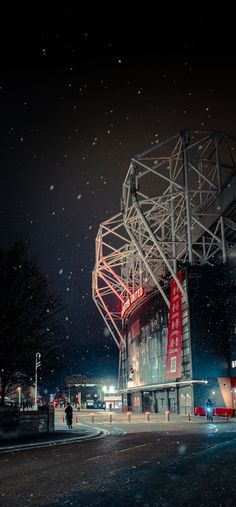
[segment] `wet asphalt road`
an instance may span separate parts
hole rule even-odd
[[[116,435],[117,430],[108,437],[64,445],[30,449],[0,455],[0,505],[5,507],[42,506],[47,507],[71,505],[84,507],[89,506],[166,506],[170,507],[187,506],[217,506],[236,507],[236,425],[227,426],[222,424],[214,425],[207,424],[186,426],[177,428],[163,426],[156,431],[145,431],[137,426],[131,433]]]

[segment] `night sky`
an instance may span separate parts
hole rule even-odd
[[[54,13],[42,5],[24,13],[23,6],[1,13],[1,70],[0,74],[1,128],[1,207],[0,212],[1,248],[8,248],[19,238],[31,239],[31,255],[37,259],[43,272],[51,281],[55,292],[59,294],[67,306],[67,314],[74,358],[73,373],[104,376],[118,373],[118,353],[116,345],[106,331],[105,326],[91,298],[91,274],[94,264],[95,239],[100,222],[120,211],[121,188],[131,157],[184,128],[209,129],[221,130],[236,136],[235,32],[234,27],[236,20],[234,16],[190,14],[179,7],[178,17],[167,18],[167,13],[156,15],[151,10],[128,13],[120,6],[107,11],[108,21],[91,6],[90,11],[76,14],[73,3],[69,1],[69,6],[57,6]]]

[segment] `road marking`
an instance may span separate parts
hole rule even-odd
[[[134,449],[143,447],[149,445],[147,444],[141,444],[143,445],[139,445],[124,449],[117,451],[114,453],[112,454],[117,454],[119,453],[128,451]]]
[[[99,456],[91,457],[93,458],[88,458],[87,461],[89,461],[101,458],[104,456],[100,455]]]
[[[108,428],[108,431],[109,435],[113,436],[117,436],[117,434],[122,436],[127,434],[127,433],[123,428],[109,424],[102,423],[98,423],[98,425],[100,424],[104,427]],[[115,433],[116,432],[118,433]]]
[[[109,456],[120,453],[129,451],[134,449],[143,447],[149,445],[147,444],[142,444],[140,445],[139,445],[131,447],[117,451],[114,452],[109,455]],[[89,457],[87,461],[89,461],[97,459],[104,458],[104,455],[100,455],[90,458]]]

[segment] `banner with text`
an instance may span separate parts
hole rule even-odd
[[[176,379],[181,377],[181,359],[182,337],[182,295],[180,290],[175,280],[172,279],[170,289],[170,312],[168,330],[167,354],[166,357],[166,380],[171,380]],[[180,271],[177,276],[180,282],[182,282],[182,274]]]

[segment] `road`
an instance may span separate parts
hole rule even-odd
[[[110,428],[112,434],[102,438],[68,444],[0,454],[0,505],[6,507],[42,506],[47,507],[71,505],[84,507],[89,506],[142,506],[146,507],[165,506],[171,507],[196,506],[236,507],[236,424],[218,422],[214,424],[178,423],[172,424],[156,422],[148,424],[143,423],[116,425],[103,423],[103,427]]]

